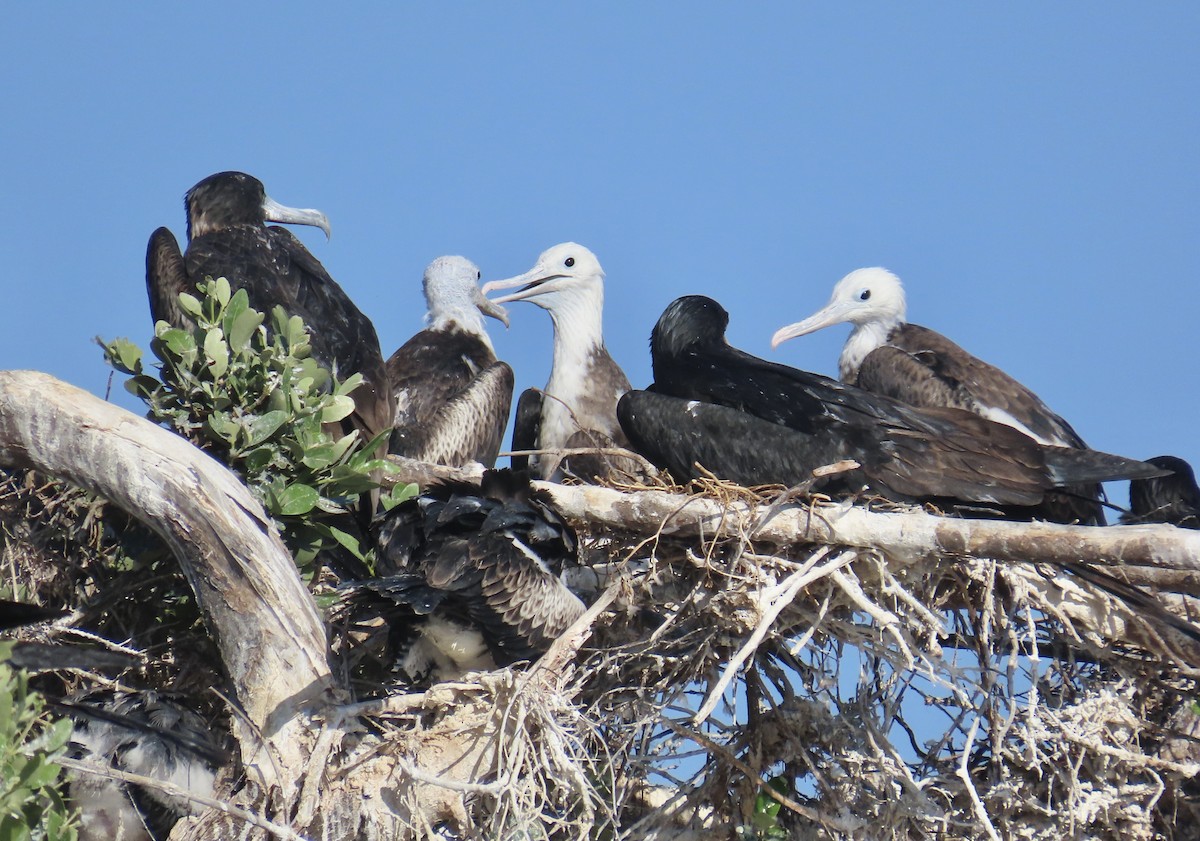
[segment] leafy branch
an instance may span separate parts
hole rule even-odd
[[[269,318],[250,307],[245,289],[234,292],[225,277],[197,285],[201,297],[182,292],[178,301],[193,323],[188,330],[159,321],[149,348],[157,360],[158,377],[146,369],[141,348],[125,338],[101,343],[108,364],[131,377],[124,386],[148,404],[148,418],[171,428],[236,471],[276,521],[298,564],[305,568],[318,553],[337,544],[364,561],[368,554],[356,535],[335,525],[353,512],[363,494],[380,488],[376,475],[391,468],[387,461],[373,456],[391,430],[365,443],[357,431],[335,437],[329,428],[350,415],[355,407],[351,393],[363,380],[357,372],[341,382],[312,358],[309,333],[302,319],[274,306]],[[416,493],[415,485],[399,486],[382,500],[387,508]]]

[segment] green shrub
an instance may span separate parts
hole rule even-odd
[[[265,315],[249,307],[245,290],[233,292],[225,277],[197,285],[202,298],[183,293],[178,300],[195,325],[186,330],[158,321],[150,348],[157,360],[158,377],[146,371],[141,348],[124,338],[102,344],[109,365],[132,376],[125,387],[147,403],[149,419],[167,426],[221,460],[238,473],[276,521],[298,564],[305,569],[319,552],[337,543],[368,562],[369,554],[357,536],[331,523],[356,508],[361,495],[380,487],[374,476],[392,466],[374,455],[391,430],[366,443],[356,431],[336,439],[323,425],[341,421],[355,410],[351,393],[363,380],[357,373],[340,382],[312,358],[308,331],[302,320],[277,306],[272,311],[269,331],[264,327]],[[398,486],[382,503],[388,508],[417,492],[415,486]]]
[[[62,770],[54,761],[64,754],[72,729],[70,720],[51,721],[45,713],[41,698],[29,690],[26,676],[6,663],[13,643],[0,643],[0,841],[73,841],[78,837],[74,822],[59,792]]]

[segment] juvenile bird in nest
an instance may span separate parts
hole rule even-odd
[[[508,470],[486,470],[480,485],[454,481],[432,486],[416,498],[399,505],[380,518],[376,534],[377,565],[384,577],[349,584],[348,606],[355,617],[367,608],[379,611],[389,624],[391,645],[401,676],[410,683],[451,680],[468,671],[488,670],[538,658],[585,610],[583,603],[562,581],[563,568],[578,563],[578,545],[574,531],[554,511],[547,496],[532,487],[527,474]]]

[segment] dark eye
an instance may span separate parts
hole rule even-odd
[[[481,271],[477,271],[477,280],[480,280],[481,278]]]
[[[864,289],[859,292],[858,299],[861,301],[865,301],[869,299],[871,295],[870,289]]]
[[[568,257],[565,261],[565,266],[569,267],[573,267],[575,263],[575,257]]]

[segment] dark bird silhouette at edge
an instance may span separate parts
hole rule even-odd
[[[1122,517],[1122,522],[1130,524],[1145,523],[1163,523],[1191,529],[1200,529],[1200,493],[1191,464],[1177,457],[1164,455],[1148,459],[1148,462],[1169,471],[1168,475],[1157,477],[1132,480],[1130,484],[1130,512]]]

